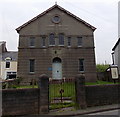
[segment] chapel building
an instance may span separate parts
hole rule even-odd
[[[84,80],[89,81],[96,81],[97,77],[96,74],[95,53],[94,48],[95,50],[94,41],[94,32],[96,28],[91,25],[73,14],[56,4],[55,5],[27,22],[21,26],[16,29],[19,34],[19,38],[18,57],[17,77],[18,77],[22,78],[24,83],[29,83],[31,80],[36,79],[42,74],[46,74],[47,75],[51,78],[56,79],[69,78],[73,78],[78,74],[84,74],[86,79]]]

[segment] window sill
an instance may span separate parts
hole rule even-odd
[[[34,75],[36,73],[34,72],[29,72],[30,75]]]
[[[63,45],[59,45],[57,46],[64,47],[64,45]]]
[[[79,71],[79,73],[84,74],[86,72],[84,71]]]
[[[35,46],[28,46],[31,48],[35,48]]]
[[[78,46],[78,48],[81,48],[83,46]]]
[[[49,47],[54,47],[56,45],[49,45]]]

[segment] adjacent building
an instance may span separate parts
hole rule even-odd
[[[120,75],[120,38],[119,38],[112,50],[113,51],[112,55],[113,59],[113,64],[118,65],[119,73]]]
[[[0,43],[0,78],[5,79],[3,80],[8,79],[16,78],[17,70],[17,56],[18,52],[11,51],[7,51],[6,44],[7,43],[3,41],[1,42]]]
[[[94,41],[94,32],[96,28],[86,22],[68,11],[56,4],[55,5],[45,11],[27,22],[21,26],[16,29],[19,34],[18,60],[18,69],[17,76],[23,78],[23,82],[28,84],[31,80],[36,79],[42,74],[46,74],[51,78],[55,79],[68,78],[73,78],[78,74],[85,74],[86,80],[87,81],[96,81],[96,72],[95,55],[94,48],[95,50]]]

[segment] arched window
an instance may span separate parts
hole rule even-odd
[[[49,36],[49,44],[50,46],[54,46],[55,44],[55,37],[53,33],[52,32]]]
[[[64,34],[62,33],[60,34],[59,35],[59,45],[62,45],[63,47],[64,43]]]

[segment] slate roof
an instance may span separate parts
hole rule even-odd
[[[19,33],[20,30],[31,23],[32,22],[36,20],[44,15],[55,8],[57,8],[67,14],[71,16],[77,20],[81,22],[86,25],[86,26],[90,28],[94,31],[96,28],[83,20],[71,13],[60,6],[56,4],[54,5],[42,13],[30,20],[22,25],[15,30]]]
[[[120,38],[119,38],[112,50],[113,52],[115,50],[118,45],[120,41]]]
[[[11,61],[17,61],[18,56],[18,52],[13,51],[9,51],[2,54],[2,59],[3,61],[8,57],[12,58],[11,59]]]

